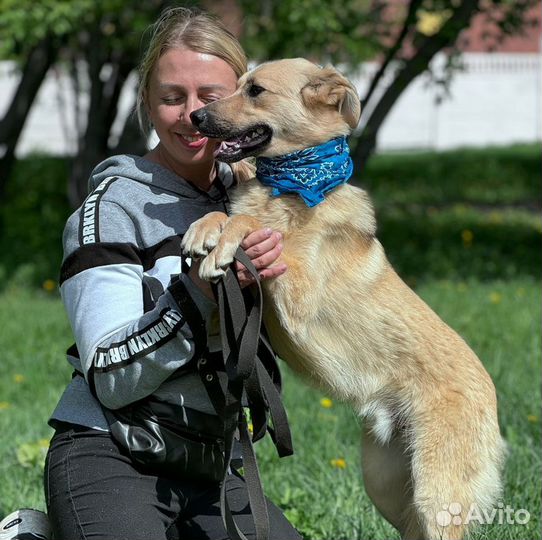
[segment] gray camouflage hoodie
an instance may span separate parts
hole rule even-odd
[[[173,374],[193,358],[196,347],[191,325],[197,323],[192,310],[185,309],[187,301],[208,321],[216,306],[185,275],[190,263],[182,255],[180,246],[183,235],[191,223],[209,211],[227,211],[227,190],[235,183],[230,166],[219,163],[217,179],[209,192],[204,192],[161,166],[138,156],[121,155],[107,159],[93,170],[89,183],[91,193],[79,209],[68,219],[63,236],[64,254],[60,280],[61,294],[77,345],[68,349],[68,360],[81,376],[75,376],[67,387],[51,417],[51,425],[56,420],[74,423],[102,430],[109,430],[101,407],[119,408],[153,393],[166,401],[171,398],[208,413],[215,412],[196,371],[174,379]]]

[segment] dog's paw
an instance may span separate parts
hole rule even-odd
[[[201,261],[199,269],[199,274],[200,278],[206,281],[213,282],[217,282],[224,276],[226,272],[226,268],[217,267],[215,261],[213,254],[213,250],[210,254]]]
[[[216,245],[220,236],[220,231],[199,229],[193,224],[185,234],[182,241],[181,246],[184,253],[191,256],[193,258],[200,258],[208,255]]]
[[[225,242],[223,238],[222,238],[211,252],[205,258],[200,264],[199,273],[200,277],[207,281],[216,281],[225,275],[226,269],[231,265],[234,260],[234,256],[239,245],[237,242]]]
[[[184,253],[194,258],[199,258],[207,256],[214,248],[218,243],[223,227],[224,219],[215,215],[209,214],[191,224],[188,230],[184,235],[181,243],[181,247]],[[221,216],[219,213],[211,213]]]

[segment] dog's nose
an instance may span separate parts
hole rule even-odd
[[[202,108],[195,111],[194,111],[190,114],[190,118],[193,125],[197,127],[201,125],[204,121],[207,115],[207,111],[203,108]]]

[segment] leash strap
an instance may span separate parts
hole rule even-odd
[[[215,293],[218,299],[223,358],[228,380],[226,392],[222,393],[216,377],[203,376],[204,372],[208,373],[209,367],[197,365],[217,413],[223,418],[225,426],[225,463],[224,480],[221,487],[221,512],[228,535],[233,540],[248,540],[238,527],[232,514],[227,495],[227,485],[235,434],[239,434],[243,455],[244,476],[257,540],[269,540],[269,517],[253,445],[269,430],[280,457],[293,454],[292,442],[286,414],[280,396],[281,378],[275,355],[266,339],[260,335],[262,316],[262,291],[257,271],[244,251],[240,247],[234,258],[244,265],[256,281],[257,288],[254,297],[248,290],[242,291],[233,264],[226,272],[224,278],[215,285]],[[251,437],[243,405],[245,401],[250,412],[253,428]]]

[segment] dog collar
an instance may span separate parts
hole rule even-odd
[[[272,187],[272,196],[279,196],[283,194],[298,194],[308,206],[312,207],[324,201],[324,194],[336,187],[348,181],[353,171],[353,164],[349,154],[349,149],[346,138],[342,136],[331,140],[325,143],[288,154],[271,158],[262,157],[256,158],[256,176],[263,185]]]

